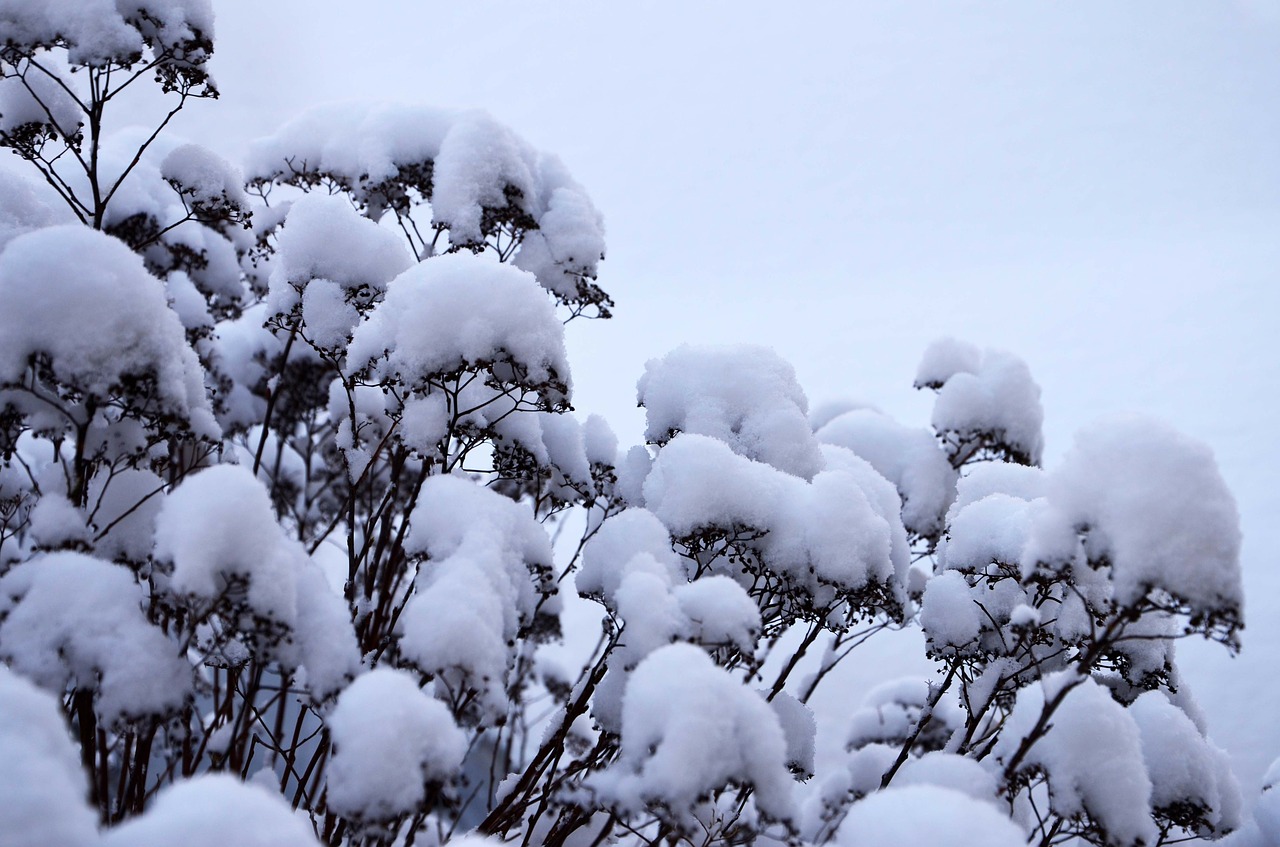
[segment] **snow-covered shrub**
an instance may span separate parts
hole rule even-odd
[[[1236,784],[1177,673],[1175,640],[1198,634],[1235,648],[1241,621],[1238,516],[1207,448],[1152,422],[1130,417],[1090,427],[1057,467],[1044,467],[1039,389],[1014,355],[947,340],[927,349],[916,382],[937,392],[931,428],[898,422],[862,404],[838,403],[813,413],[792,367],[767,348],[683,346],[648,363],[637,387],[647,443],[623,449],[601,418],[575,419],[565,326],[578,316],[607,317],[613,302],[595,282],[604,247],[600,214],[560,164],[484,114],[382,104],[319,107],[255,146],[246,171],[154,127],[103,133],[116,93],[151,77],[172,110],[215,92],[203,66],[212,48],[212,14],[205,0],[0,0],[0,142],[28,161],[40,181],[0,175],[0,844],[488,845],[991,844],[1155,845],[1240,829],[1237,844],[1263,843],[1280,829],[1271,791],[1246,823]],[[917,625],[939,673],[854,692],[840,725],[812,709],[875,635]],[[579,636],[596,619],[595,645]]]

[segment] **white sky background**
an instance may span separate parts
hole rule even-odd
[[[378,98],[487,109],[539,147],[559,154],[606,215],[610,250],[599,281],[618,300],[615,320],[569,327],[578,410],[605,414],[627,444],[641,436],[633,386],[646,361],[683,342],[771,344],[794,364],[813,404],[845,396],[870,401],[914,424],[928,423],[928,402],[909,387],[925,344],[945,334],[1012,350],[1027,359],[1043,389],[1050,465],[1086,421],[1121,410],[1145,410],[1212,444],[1240,502],[1245,530],[1248,618],[1245,654],[1232,663],[1220,649],[1187,649],[1192,688],[1210,712],[1212,734],[1235,752],[1241,777],[1252,787],[1280,748],[1280,724],[1269,715],[1280,686],[1280,583],[1271,536],[1280,518],[1280,451],[1274,431],[1280,368],[1275,338],[1280,303],[1280,2],[871,3],[647,2],[318,2],[314,0],[214,0],[218,18],[214,71],[223,100],[193,105],[177,130],[230,156],[309,105],[335,99]]]

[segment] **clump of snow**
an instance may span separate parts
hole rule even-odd
[[[983,613],[970,593],[970,587],[964,576],[954,571],[948,571],[931,578],[926,585],[921,604],[920,624],[928,640],[930,652],[936,655],[952,655],[963,652],[977,641],[982,629],[984,620]]]
[[[536,613],[559,610],[549,599],[555,592],[550,541],[527,507],[455,475],[430,477],[421,489],[406,543],[407,552],[425,554],[428,560],[419,573],[414,594],[406,606],[399,625],[399,647],[406,659],[419,669],[478,692],[479,719],[494,719],[506,713],[505,679],[516,639],[533,625]]]
[[[943,518],[953,498],[958,475],[939,448],[933,435],[926,430],[907,427],[879,412],[868,409],[857,409],[838,416],[817,432],[819,441],[848,449],[871,464],[874,469],[895,485],[902,500],[902,522],[911,533],[924,538],[936,538],[943,530]]]
[[[1053,548],[1052,537],[1070,530],[1085,533],[1085,552],[1090,561],[1110,563],[1115,603],[1132,605],[1153,588],[1163,589],[1186,605],[1193,615],[1237,617],[1242,601],[1239,518],[1234,499],[1219,473],[1210,448],[1155,421],[1138,417],[1125,417],[1102,422],[1078,434],[1075,445],[1049,480],[1049,498],[1054,510],[1037,528],[1032,540],[1035,554]]]
[[[668,571],[670,582],[684,581],[686,577],[683,565],[672,550],[670,536],[663,524],[653,513],[641,508],[632,508],[605,521],[594,536],[584,545],[581,567],[575,576],[577,590],[580,595],[597,598],[608,603],[615,594],[629,570],[632,559],[639,554],[646,554]]]
[[[821,472],[810,482],[735,453],[723,442],[701,435],[682,434],[663,447],[643,486],[645,503],[677,539],[688,539],[709,533],[731,535],[754,531],[758,536],[747,542],[757,550],[766,570],[819,609],[833,604],[837,598],[882,586],[888,594],[879,601],[891,606],[901,599],[892,553],[892,535],[888,521],[880,515],[853,474],[840,470]],[[742,567],[721,563],[730,576],[742,576]]]
[[[82,136],[82,127],[88,116],[77,101],[78,87],[68,69],[58,60],[48,61],[41,61],[41,69],[30,67],[23,78],[7,75],[0,80],[0,132],[6,136],[6,146],[14,146],[20,152],[32,146],[38,149],[43,138],[52,133],[69,143],[79,143]],[[0,10],[0,40],[3,36],[5,19]]]
[[[1043,450],[1043,409],[1040,402],[1040,391],[1024,361],[1008,353],[996,350],[978,351],[977,347],[946,338],[927,349],[916,378],[916,387],[934,387],[938,391],[931,422],[946,446],[953,465],[959,466],[985,447],[1023,464],[1039,465]]]
[[[16,237],[0,255],[0,336],[0,383],[20,381],[32,355],[47,355],[53,375],[60,381],[92,396],[107,397],[132,380],[155,379],[155,412],[172,415],[187,421],[197,434],[213,438],[220,434],[205,394],[203,369],[186,340],[182,324],[167,304],[163,286],[143,268],[142,261],[121,242],[83,225],[49,227]]]
[[[172,714],[184,704],[191,690],[190,671],[175,645],[143,615],[144,592],[128,569],[77,553],[62,552],[38,556],[11,569],[0,580],[0,659],[48,691],[60,695],[69,687],[96,692],[95,709],[101,721],[108,726],[135,718]]]
[[[1022,847],[1027,836],[1008,818],[990,805],[953,789],[930,785],[916,785],[879,791],[854,804],[837,832],[834,843],[842,847],[885,847],[889,845],[963,845],[967,847]]]
[[[206,148],[196,144],[183,144],[169,152],[160,164],[160,175],[185,197],[191,208],[199,216],[228,214],[234,217],[242,216],[248,211],[249,201],[244,189],[244,179],[239,169]]]
[[[243,465],[219,465],[196,472],[168,495],[156,519],[155,556],[170,569],[155,576],[158,589],[202,613],[217,611],[229,617],[226,622],[240,635],[289,667],[306,666],[311,696],[320,701],[342,686],[360,664],[354,636],[343,601],[330,591],[323,575],[297,543],[285,536],[277,521],[266,487]]]
[[[340,296],[340,302],[366,305],[385,290],[389,282],[414,264],[400,237],[359,214],[344,197],[308,195],[291,204],[280,235],[270,280],[269,308],[276,313],[287,313],[320,280],[327,281]],[[319,324],[319,304],[313,302],[308,325]],[[348,334],[356,321],[352,320],[344,329]]]
[[[755,803],[760,812],[773,820],[791,820],[795,813],[792,784],[786,765],[789,745],[778,717],[762,697],[742,685],[695,646],[675,643],[651,653],[635,670],[627,684],[622,717],[621,749],[617,763],[589,779],[589,784],[621,810],[634,813],[648,806],[655,807],[674,825],[685,829],[694,825],[693,809],[703,796],[730,783],[753,786]]]
[[[1221,832],[1240,827],[1242,802],[1238,783],[1230,770],[1227,754],[1209,742],[1186,714],[1159,691],[1150,691],[1138,697],[1128,709],[1140,729],[1143,756],[1153,786],[1152,805],[1155,809],[1176,812],[1190,808],[1200,809],[1199,816],[1213,831]]]
[[[349,367],[354,371],[368,367],[377,376],[403,385],[418,392],[463,370],[489,370],[501,383],[510,383],[537,392],[548,407],[563,407],[569,400],[569,368],[565,351],[563,327],[551,303],[530,275],[513,268],[464,253],[435,258],[412,267],[389,284],[385,300],[356,331],[348,351]]]
[[[851,716],[845,747],[852,749],[866,749],[882,743],[897,747],[911,735],[928,705],[933,690],[926,680],[910,677],[905,677],[888,681],[874,687],[865,695],[862,705]],[[956,699],[943,697],[933,708],[931,720],[917,742],[938,748],[955,727],[964,725],[964,716]],[[877,772],[875,782],[878,787],[881,770]],[[890,763],[896,755],[895,749],[889,755]]]
[[[1018,693],[1016,704],[993,751],[997,760],[1021,772],[1040,767],[1048,776],[1051,810],[1066,818],[1087,813],[1106,835],[1109,844],[1153,843],[1156,833],[1151,817],[1152,783],[1144,763],[1140,730],[1129,710],[1114,701],[1106,689],[1092,679],[1066,671],[1049,675]],[[1059,702],[1046,728],[1015,765],[1016,752],[1032,733],[1047,708],[1054,702]]]
[[[105,831],[100,847],[171,847],[177,843],[187,847],[225,847],[231,843],[240,847],[321,847],[305,818],[295,814],[279,794],[227,775],[218,774],[201,776],[178,782],[159,793],[144,814]]]
[[[787,742],[787,754],[786,763],[789,769],[802,778],[810,778],[815,772],[815,763],[816,721],[812,710],[804,703],[784,691],[779,691],[769,703],[778,718]]]
[[[646,441],[663,445],[677,433],[698,434],[718,439],[743,456],[772,466],[808,480],[822,468],[823,461],[809,427],[807,399],[799,385],[793,368],[771,349],[746,345],[718,348],[683,345],[662,358],[649,361],[637,385],[638,403],[646,409]]]
[[[449,781],[459,769],[468,744],[465,734],[456,726],[445,705],[423,693],[409,674],[398,670],[376,669],[360,676],[341,693],[326,721],[333,744],[333,757],[327,769],[327,803],[334,812],[362,822],[387,821],[422,808],[428,786]]]
[[[5,202],[0,205],[0,251],[13,239],[26,232],[50,226],[74,223],[74,217],[71,211],[59,202],[57,197],[32,181],[6,169],[0,169],[0,196],[5,196]]]
[[[55,697],[37,688],[4,665],[0,665],[0,744],[0,830],[6,847],[89,847],[95,843],[97,818],[85,801],[88,788],[77,749],[72,743]]]
[[[212,38],[214,18],[210,0],[135,0],[131,3],[120,3],[113,0],[44,0],[35,3],[22,0],[5,0],[0,6],[0,43],[12,44],[25,50],[62,44],[66,46],[70,63],[99,66],[111,63],[131,64],[140,58],[145,42],[157,53],[174,52],[182,63],[199,64],[206,60],[212,48],[202,49],[195,42],[207,42]]]
[[[248,168],[249,179],[301,183],[324,177],[345,188],[376,221],[387,209],[408,212],[414,194],[431,203],[432,225],[447,228],[453,247],[480,246],[499,220],[511,220],[527,231],[513,262],[566,303],[592,298],[585,280],[594,279],[604,248],[602,217],[557,158],[539,153],[484,112],[447,110],[395,104],[342,103],[315,107],[282,128],[276,135],[254,143]]]

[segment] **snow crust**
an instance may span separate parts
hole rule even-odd
[[[333,757],[327,771],[328,805],[338,814],[361,821],[387,821],[419,809],[426,798],[427,786],[448,781],[459,769],[468,744],[465,734],[456,726],[446,706],[422,692],[411,675],[402,671],[380,668],[361,675],[342,692],[326,721],[333,743]]]

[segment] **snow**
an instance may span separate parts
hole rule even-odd
[[[563,327],[552,304],[529,274],[467,253],[438,257],[412,267],[390,283],[385,299],[356,331],[348,352],[348,366],[353,371],[369,366],[375,375],[398,382],[414,392],[465,369],[490,369],[505,376],[501,380],[539,393],[544,404],[563,405],[569,400],[569,369],[564,346]]]
[[[1242,601],[1239,518],[1235,501],[1218,470],[1211,449],[1155,420],[1134,416],[1106,419],[1080,432],[1073,447],[1050,478],[1049,498],[1064,527],[1087,528],[1086,551],[1091,559],[1105,558],[1110,562],[1116,602],[1124,606],[1136,602],[1152,588],[1162,588],[1187,605],[1193,614],[1238,614]]]
[[[224,847],[229,843],[241,847],[319,847],[305,818],[296,815],[276,792],[243,782],[229,775],[218,774],[201,776],[178,782],[160,792],[144,814],[105,831],[100,847],[172,847],[175,843],[188,847]]]
[[[7,847],[89,847],[96,842],[97,816],[86,803],[88,788],[79,755],[60,712],[58,699],[39,689],[4,665],[0,665],[0,738],[0,836]]]
[[[337,103],[315,107],[281,128],[276,134],[253,144],[248,167],[249,179],[289,181],[300,175],[325,175],[338,181],[377,219],[390,207],[398,208],[409,201],[396,181],[403,178],[431,204],[432,224],[447,228],[453,246],[480,245],[487,234],[486,213],[494,210],[519,211],[538,226],[527,234],[514,264],[534,274],[540,284],[569,303],[577,300],[578,280],[593,277],[604,250],[602,218],[588,198],[557,158],[539,153],[484,112],[448,110],[388,103]]]
[[[1054,712],[1046,731],[1034,742],[1017,767],[1021,771],[1040,766],[1048,774],[1051,810],[1067,818],[1086,812],[1104,831],[1109,843],[1130,844],[1142,840],[1150,844],[1155,838],[1155,828],[1151,818],[1152,782],[1144,765],[1141,732],[1130,711],[1114,701],[1106,689],[1090,678],[1081,678],[1068,671],[1045,676],[1042,682],[1022,689],[993,752],[996,759],[1008,765],[1023,740],[1032,732],[1044,709],[1066,688],[1070,688]]]
[[[69,686],[96,692],[95,710],[101,722],[109,727],[137,717],[173,715],[186,701],[191,691],[190,671],[175,645],[143,616],[144,593],[128,569],[77,553],[62,552],[40,555],[7,571],[0,579],[0,656],[12,669],[59,697]]]
[[[954,571],[947,571],[934,577],[927,582],[921,604],[920,624],[928,639],[930,651],[937,655],[963,654],[965,648],[975,643],[980,635],[985,620],[982,612],[970,591],[969,585],[963,575]]]
[[[1153,786],[1152,805],[1155,809],[1171,809],[1178,803],[1202,807],[1204,821],[1218,832],[1238,828],[1241,822],[1242,800],[1238,783],[1231,773],[1226,753],[1210,743],[1187,715],[1158,690],[1141,694],[1128,709],[1140,729],[1143,757]]]
[[[214,611],[226,616],[226,624],[267,657],[278,659],[289,669],[305,666],[308,691],[317,702],[328,697],[354,675],[359,666],[359,655],[345,602],[330,590],[323,574],[297,542],[286,537],[276,521],[268,492],[246,466],[221,464],[195,472],[167,496],[156,518],[155,557],[170,569],[155,575],[156,588],[203,614]]]
[[[360,215],[345,198],[336,196],[308,195],[291,204],[278,237],[277,251],[270,279],[269,308],[276,313],[287,313],[294,307],[299,292],[307,292],[315,280],[326,280],[338,289],[348,302],[358,300],[363,305],[384,292],[389,282],[414,264],[400,236]],[[353,322],[344,329],[350,332]]]
[[[795,814],[791,780],[786,768],[788,743],[777,715],[759,695],[743,686],[695,646],[674,643],[652,653],[635,670],[627,684],[622,717],[621,750],[616,764],[590,778],[588,783],[621,809],[635,812],[647,805],[658,805],[674,824],[683,828],[692,825],[691,811],[700,799],[731,781],[754,787],[755,804],[767,818],[789,821]]]
[[[533,621],[541,599],[556,592],[551,580],[552,552],[546,533],[526,507],[457,476],[434,476],[425,480],[410,519],[411,526],[406,543],[407,553],[424,553],[429,561],[420,569],[414,594],[404,609],[398,629],[400,651],[411,664],[428,674],[444,674],[448,682],[456,679],[479,692],[478,718],[493,720],[506,713],[506,675],[516,640]],[[558,612],[554,599],[543,601],[542,612]]]
[[[53,374],[61,381],[101,398],[113,393],[131,378],[155,377],[159,413],[172,414],[187,421],[198,435],[214,438],[220,433],[205,396],[203,368],[186,340],[182,324],[166,302],[163,286],[145,270],[141,260],[120,241],[80,225],[50,227],[15,237],[0,256],[0,300],[7,306],[0,314],[0,383],[20,380],[33,354],[46,354],[51,361]]]
[[[31,128],[42,134],[51,129],[63,140],[79,139],[87,116],[76,99],[83,96],[66,66],[56,60],[41,63],[44,70],[28,69],[24,77],[6,76],[0,83],[0,132],[20,140]],[[4,30],[3,6],[0,6],[0,40]]]
[[[192,208],[206,214],[216,211],[233,211],[240,214],[248,210],[249,201],[244,189],[244,178],[238,168],[203,146],[189,143],[176,147],[165,156],[160,165],[160,175],[187,198]]]
[[[791,771],[803,778],[810,778],[815,772],[815,750],[817,727],[812,710],[804,703],[784,691],[779,691],[769,702],[782,727],[787,745],[786,764]]]
[[[173,565],[163,588],[168,593],[206,607],[219,601],[237,579],[246,581],[243,602],[254,615],[292,627],[296,617],[296,579],[305,555],[287,543],[277,522],[268,492],[246,467],[235,465],[218,465],[194,473],[168,495],[156,521],[156,557]]]
[[[19,174],[0,168],[0,192],[6,199],[0,206],[0,251],[13,239],[26,232],[45,227],[74,222],[74,215],[60,201],[42,186]],[[1,115],[4,107],[0,107]]]
[[[709,530],[727,533],[752,529],[766,533],[750,543],[759,551],[766,568],[821,607],[835,600],[835,592],[855,592],[878,584],[897,592],[890,525],[877,511],[854,476],[840,470],[820,473],[810,482],[735,453],[725,443],[703,435],[681,434],[663,446],[643,486],[645,503],[676,538],[687,538]]]
[[[604,521],[597,532],[584,546],[581,565],[575,576],[577,592],[583,596],[598,598],[609,605],[631,567],[633,559],[640,554],[646,554],[669,573],[669,582],[685,581],[686,577],[684,566],[672,550],[670,536],[665,527],[652,512],[641,508],[632,508]]]
[[[637,400],[646,410],[646,441],[663,445],[679,432],[716,437],[742,456],[771,465],[787,473],[809,479],[822,467],[822,460],[808,424],[808,402],[791,366],[769,348],[744,345],[718,348],[683,345],[660,359],[650,360],[637,384]]]
[[[71,63],[99,66],[112,62],[128,64],[136,60],[144,45],[144,35],[158,37],[160,47],[177,47],[198,33],[209,39],[213,34],[213,13],[209,0],[140,0],[129,5],[107,0],[50,0],[34,3],[23,0],[0,0],[0,41],[20,45],[27,48],[65,43]],[[146,12],[161,23],[157,29],[135,18],[134,9]],[[203,57],[197,54],[185,56],[190,61],[203,61]]]
[[[868,462],[882,475],[896,486],[902,500],[902,520],[908,531],[924,538],[934,538],[942,531],[944,515],[954,496],[957,474],[928,430],[908,427],[881,413],[868,409],[857,409],[837,416],[815,434],[820,441],[848,449]]]
[[[1009,448],[1019,462],[1039,465],[1043,451],[1043,409],[1040,402],[1040,391],[1024,361],[1008,353],[996,350],[979,351],[949,338],[926,349],[916,381],[916,387],[932,386],[940,383],[931,421],[938,434],[952,441],[951,453],[962,461],[970,451],[964,445],[975,439]]]
[[[1019,847],[1025,843],[1025,835],[1015,824],[988,803],[984,803],[953,789],[929,785],[916,785],[879,791],[854,804],[837,832],[834,843],[842,847],[883,847],[887,845],[924,845],[978,847]]]
[[[387,821],[422,808],[428,786],[446,782],[460,769],[468,738],[454,723],[445,705],[421,692],[412,676],[402,671],[379,668],[357,677],[340,695],[326,722],[333,744],[333,756],[327,771],[327,796],[330,810],[361,822]]]

